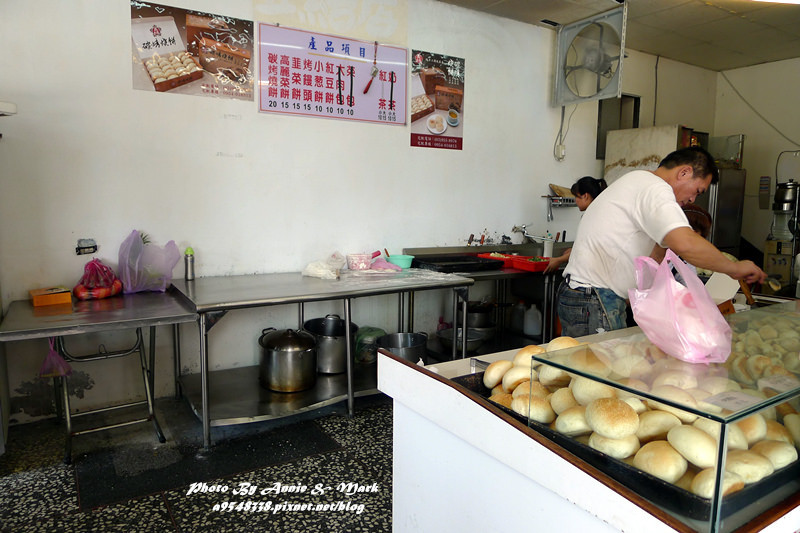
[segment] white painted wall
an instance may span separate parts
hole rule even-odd
[[[546,224],[544,199],[550,182],[569,185],[581,175],[600,175],[602,163],[594,158],[597,104],[580,104],[571,118],[565,162],[557,163],[551,154],[560,119],[560,109],[549,106],[555,32],[429,0],[408,1],[407,47],[464,57],[466,61],[464,151],[410,148],[408,128],[259,114],[257,103],[132,91],[129,3],[101,1],[11,0],[0,3],[0,99],[17,103],[20,113],[0,120],[0,298],[6,307],[13,300],[26,298],[28,289],[55,284],[75,285],[89,256],[74,255],[77,238],[94,237],[101,246],[96,256],[116,268],[118,246],[133,228],[147,232],[158,244],[174,239],[180,247],[194,246],[198,276],[295,271],[337,249],[343,253],[373,249],[462,244],[471,233],[508,234],[514,224],[530,223],[535,231],[564,230],[574,236],[579,216],[577,209],[556,209],[554,222]],[[701,69],[660,60],[657,121],[690,123],[699,130],[714,125],[714,76]],[[255,364],[258,360],[257,338],[262,328],[295,326],[295,307],[231,313],[213,328],[211,368]],[[96,363],[89,373],[102,377],[77,406],[127,399],[138,394],[139,384],[119,385],[124,372],[137,372],[135,363],[121,372],[117,363]],[[642,96],[644,117],[652,117],[656,58],[629,50],[624,79],[625,92]],[[20,384],[32,383],[46,351],[45,342],[24,342],[7,347],[12,395]],[[394,328],[396,308],[393,298],[358,300],[353,316],[356,324]],[[180,7],[254,19],[253,1],[186,0]],[[417,330],[431,330],[449,307],[440,293],[417,298]],[[167,329],[159,340],[157,395],[168,394],[172,376]],[[185,370],[198,371],[196,329],[183,327]],[[330,303],[306,307],[308,318],[342,309]],[[75,340],[76,348],[124,341],[112,338]],[[241,153],[241,158],[219,157],[219,153]],[[266,22],[282,22],[278,14]]]
[[[768,175],[771,179],[771,195],[775,192],[776,171],[779,182],[787,182],[790,178],[800,182],[800,158],[793,154],[783,154],[778,168],[778,158],[782,151],[800,151],[800,98],[797,90],[800,85],[800,58],[728,71],[718,75],[716,103],[717,109],[714,132],[720,136],[744,133],[743,168],[747,169],[747,177],[742,234],[750,242],[762,250],[769,231],[772,215],[771,206],[763,210],[759,208],[758,197],[759,178]]]

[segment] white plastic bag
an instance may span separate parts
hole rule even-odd
[[[337,251],[324,260],[312,262],[306,266],[302,273],[303,276],[315,277],[323,279],[338,279],[340,271],[346,263],[345,257]]]
[[[693,363],[720,363],[726,361],[730,354],[732,333],[730,327],[698,277],[675,253],[669,249],[660,265],[650,257],[639,257],[635,260],[637,288],[629,290],[629,295],[634,319],[650,341],[666,353],[681,360]],[[687,285],[677,282],[671,271],[674,267]]]

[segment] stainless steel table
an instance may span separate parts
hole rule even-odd
[[[226,276],[198,278],[192,281],[174,280],[172,285],[189,300],[198,314],[200,341],[200,375],[181,376],[181,384],[194,410],[203,423],[204,449],[211,447],[210,427],[217,426],[265,420],[319,407],[347,399],[348,413],[353,414],[356,383],[364,390],[377,389],[375,382],[355,373],[350,332],[352,299],[387,294],[399,294],[398,328],[402,331],[404,319],[403,311],[405,296],[412,302],[414,291],[453,288],[454,314],[460,297],[465,315],[468,297],[467,291],[473,281],[465,277],[409,268],[400,272],[343,271],[339,280],[325,280],[296,273]],[[208,332],[230,310],[299,303],[299,328],[303,322],[303,303],[330,300],[343,300],[346,325],[347,365],[346,379],[334,376],[322,377],[316,387],[307,392],[289,393],[271,393],[257,385],[258,369],[234,369],[209,372]],[[462,336],[462,358],[466,351],[466,336]],[[413,303],[408,308],[408,316],[413,315]],[[210,399],[211,394],[215,397],[213,412]],[[231,387],[235,387],[237,393],[231,397]],[[454,341],[453,353],[455,358],[456,345]]]
[[[0,325],[0,342],[21,341],[53,337],[55,348],[66,360],[77,363],[123,356],[139,353],[141,361],[149,415],[145,418],[108,426],[103,426],[76,432],[72,430],[69,400],[65,378],[55,380],[57,392],[60,387],[67,428],[65,461],[69,463],[71,454],[71,437],[81,434],[141,422],[152,421],[159,439],[163,443],[163,436],[153,411],[153,398],[156,326],[172,325],[174,334],[173,348],[175,360],[179,359],[178,323],[195,322],[197,316],[175,290],[164,293],[150,292],[116,296],[101,300],[75,301],[71,304],[33,307],[29,300],[12,301],[5,317]],[[122,329],[136,329],[136,343],[129,349],[109,352],[102,347],[95,354],[73,355],[66,348],[65,337],[82,334]],[[149,363],[145,355],[144,342],[141,329],[149,326]],[[135,402],[109,408],[97,409],[84,412],[80,415],[146,403]],[[55,403],[60,406],[58,393]]]

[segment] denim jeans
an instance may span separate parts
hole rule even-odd
[[[587,288],[571,289],[567,282],[562,282],[557,293],[558,304],[557,309],[562,329],[562,335],[576,337],[594,334],[601,328],[606,331],[626,328],[626,301],[609,289],[601,288]]]

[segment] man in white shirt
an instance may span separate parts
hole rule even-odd
[[[692,147],[675,151],[666,157],[655,171],[638,170],[627,173],[614,182],[587,208],[579,225],[569,262],[564,272],[565,280],[558,289],[558,312],[563,335],[577,337],[596,333],[600,329],[607,331],[626,327],[626,311],[628,290],[635,287],[634,259],[639,256],[650,256],[661,262],[667,247],[694,266],[728,274],[733,278],[751,283],[765,280],[766,274],[751,261],[731,262],[711,243],[694,232],[681,207],[692,202],[720,177],[712,156],[702,148]]]

